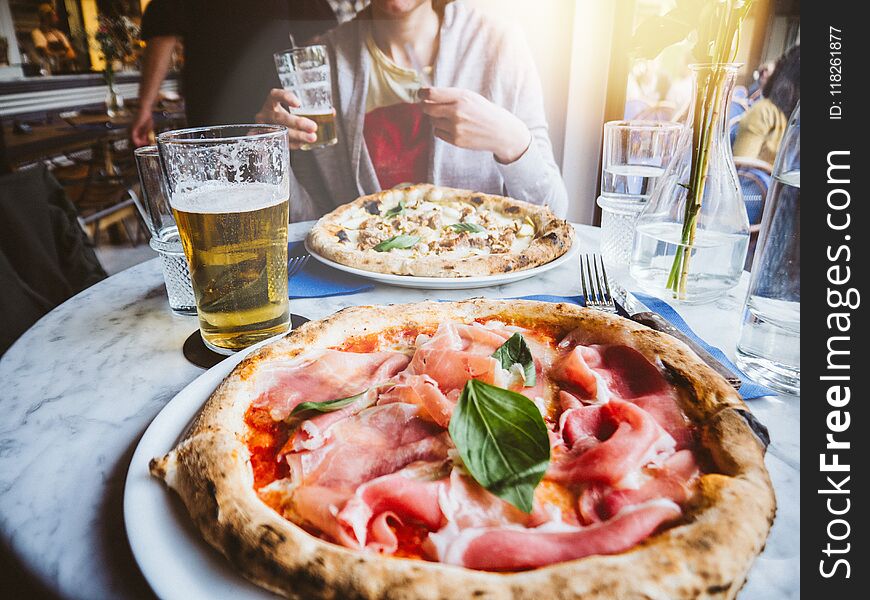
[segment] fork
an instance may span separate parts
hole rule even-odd
[[[310,255],[306,254],[307,255],[288,258],[287,271],[287,275],[288,279],[291,278],[300,272],[305,266],[310,258]]]
[[[596,254],[591,255],[587,254],[579,257],[582,293],[586,301],[586,306],[592,309],[615,314],[617,310],[610,288],[602,257]]]

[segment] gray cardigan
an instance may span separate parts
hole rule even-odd
[[[520,33],[497,24],[461,0],[446,4],[441,27],[440,45],[433,76],[433,86],[465,88],[476,92],[513,113],[527,125],[532,135],[532,144],[519,159],[508,165],[499,163],[491,153],[460,148],[434,137],[430,148],[428,181],[436,184],[510,196],[537,204],[547,205],[561,217],[567,210],[567,192],[554,159],[545,118],[540,81],[530,53]],[[361,195],[381,191],[363,136],[366,100],[371,60],[364,43],[371,27],[368,8],[356,18],[327,33],[323,40],[330,50],[335,105],[337,110],[338,143],[330,147],[291,152],[291,164],[296,180],[291,187],[291,221],[316,218]]]

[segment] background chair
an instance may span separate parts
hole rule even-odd
[[[108,276],[95,255],[92,245],[78,223],[78,215],[58,182],[44,165],[0,176],[0,355],[40,317],[70,297]]]
[[[673,102],[667,101],[661,101],[652,106],[646,108],[640,111],[634,118],[638,120],[659,121],[673,121],[677,111],[677,107]]]
[[[625,103],[623,119],[628,120],[636,119],[639,113],[649,108],[649,104],[642,100],[630,100]]]
[[[127,130],[123,128],[98,128],[103,133],[88,152],[79,153],[82,156],[69,156],[68,164],[54,167],[53,173],[68,192],[81,218],[82,225],[96,246],[104,232],[122,232],[132,247],[148,238],[146,230],[139,219],[132,200],[138,181],[131,147],[127,141]]]
[[[738,131],[740,121],[748,110],[749,105],[746,99],[736,98],[733,97],[729,106],[728,123],[730,144],[733,145]]]
[[[734,161],[750,224],[750,244],[745,267],[750,269],[763,213],[764,204],[768,190],[772,182],[772,165],[761,160],[742,157],[735,157]]]

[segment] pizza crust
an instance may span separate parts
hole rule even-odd
[[[569,250],[573,240],[573,228],[565,221],[556,217],[545,207],[504,197],[451,188],[438,187],[427,184],[420,184],[397,190],[388,190],[361,197],[332,211],[319,220],[308,234],[307,241],[310,249],[322,256],[337,263],[373,272],[402,275],[449,278],[483,276],[525,270],[551,262]],[[424,194],[436,189],[479,207],[487,208],[506,215],[529,218],[535,227],[535,236],[530,245],[519,253],[492,254],[456,259],[433,255],[409,258],[386,252],[354,249],[349,243],[340,243],[336,236],[346,215],[355,209],[373,201],[379,203],[388,196],[417,190]]]
[[[676,339],[619,317],[566,304],[476,299],[457,303],[428,302],[406,305],[347,308],[322,321],[310,322],[257,352],[238,365],[207,402],[186,437],[166,456],[152,461],[150,470],[178,493],[206,540],[223,554],[248,580],[289,598],[368,599],[451,598],[520,599],[546,598],[623,599],[735,598],[756,555],[762,550],[775,513],[775,497],[764,463],[764,449],[738,411],[748,409],[730,386]],[[518,573],[491,573],[420,560],[386,557],[352,550],[315,538],[265,505],[256,495],[244,437],[244,414],[251,400],[260,366],[273,359],[291,358],[314,349],[340,345],[345,339],[404,325],[434,324],[448,320],[467,322],[489,316],[509,322],[546,323],[571,328],[582,327],[590,342],[628,344],[665,369],[682,390],[681,408],[699,429],[701,445],[709,453],[715,472],[702,475],[697,492],[680,523],[620,554],[589,557]]]

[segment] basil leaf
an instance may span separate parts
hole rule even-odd
[[[385,212],[383,216],[386,218],[389,218],[397,216],[403,213],[405,209],[404,201],[400,200],[398,204],[394,207]]]
[[[522,365],[525,380],[524,387],[533,387],[536,383],[536,373],[535,366],[531,350],[524,338],[520,333],[514,333],[509,339],[492,354],[492,357],[499,361],[503,369],[510,370],[514,364]]]
[[[388,251],[394,249],[405,249],[410,248],[417,244],[420,240],[420,236],[405,235],[403,234],[394,236],[378,244],[373,247],[374,250],[380,252]]]
[[[447,226],[455,230],[453,231],[461,232],[478,233],[486,231],[484,228],[479,225],[472,223],[457,223]]]
[[[534,491],[546,472],[550,459],[550,447],[547,429],[541,414],[533,402],[521,394],[474,380],[469,380],[464,387],[449,423],[449,432],[469,473],[481,486],[526,513],[532,513]]]
[[[313,401],[300,403],[291,412],[291,416],[297,416],[304,413],[309,412],[329,413],[345,407],[351,404],[363,396],[368,390],[349,397],[327,401],[317,402]]]

